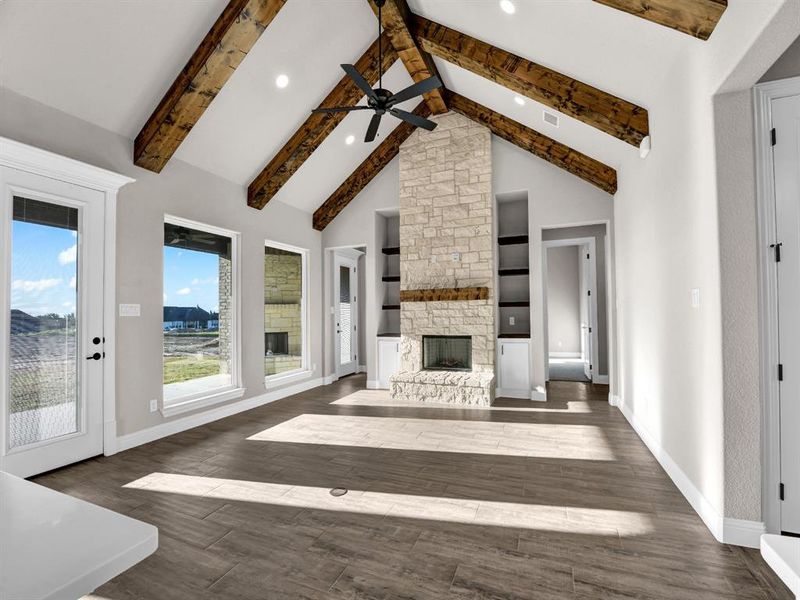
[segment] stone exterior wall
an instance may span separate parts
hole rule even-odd
[[[302,257],[298,254],[270,248],[265,251],[264,273],[265,277],[264,300],[264,333],[273,333],[284,332],[288,333],[288,348],[289,356],[265,356],[265,374],[270,375],[300,368],[302,364],[302,308],[301,304],[302,288]]]
[[[433,118],[439,125],[432,133],[418,128],[400,149],[400,249],[401,289],[483,286],[490,288],[488,300],[414,303],[406,302],[401,304],[401,371],[418,372],[422,367],[421,344],[423,335],[472,335],[473,371],[494,373],[495,357],[495,325],[493,221],[491,135],[488,129],[458,114],[450,113]],[[453,262],[452,253],[460,253],[460,260]]]
[[[219,256],[218,270],[219,284],[219,350],[220,374],[231,374],[231,363],[232,349],[231,345],[232,321],[232,260],[223,256]]]

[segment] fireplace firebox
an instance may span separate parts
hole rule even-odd
[[[425,335],[423,339],[422,350],[423,370],[446,371],[472,371],[472,336],[431,336]]]
[[[288,332],[269,332],[265,334],[265,356],[280,355],[287,355],[289,343],[288,336]]]

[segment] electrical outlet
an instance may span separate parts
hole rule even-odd
[[[156,399],[151,399],[149,403],[149,409],[151,413],[157,411],[158,409],[158,400]]]
[[[431,263],[437,263],[437,255],[431,255]]]
[[[691,308],[700,308],[700,288],[693,288],[691,291]]]
[[[509,319],[509,324],[510,326],[514,326],[516,320],[514,316],[510,316]]]

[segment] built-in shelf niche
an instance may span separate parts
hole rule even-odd
[[[514,192],[497,195],[497,251],[498,269],[497,274],[498,296],[498,338],[530,338],[530,276],[529,257],[530,253],[528,223],[528,192]],[[510,324],[510,317],[514,318],[514,325]]]
[[[383,232],[381,252],[378,259],[382,262],[381,277],[381,297],[378,333],[378,337],[399,337],[400,333],[400,250],[399,227],[399,213],[386,212],[377,216],[381,221]]]

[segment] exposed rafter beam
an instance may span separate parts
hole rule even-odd
[[[248,189],[248,205],[261,210],[301,166],[345,117],[347,113],[342,113],[316,114],[312,113],[251,183]],[[355,64],[356,68],[372,86],[376,83],[381,71],[385,72],[397,59],[397,55],[389,43],[388,37],[385,33],[382,37],[383,51],[383,64],[379,66],[378,45],[377,39]],[[319,106],[325,107],[342,106],[355,106],[364,95],[351,78],[345,75],[332,90]]]
[[[412,30],[420,46],[429,53],[462,67],[594,127],[637,147],[649,135],[648,114],[646,109],[526,59],[419,16],[414,16],[412,20]]]
[[[465,97],[452,92],[447,92],[447,102],[450,109],[461,114],[478,123],[485,125],[492,133],[594,185],[612,195],[617,192],[617,175],[616,170],[555,140],[473,101]]]
[[[412,134],[416,127],[402,121],[382,143],[378,146],[313,214],[313,228],[321,232],[377,174],[398,154],[401,144]],[[421,102],[412,113],[426,118],[431,115],[431,111],[426,102]]]
[[[177,77],[136,138],[134,145],[134,164],[155,172],[160,172],[232,74],[283,6],[287,0],[231,0]]]
[[[431,56],[420,48],[414,38],[409,28],[409,23],[413,16],[405,0],[387,0],[382,10],[382,26],[391,41],[392,45],[415,83],[439,74]],[[423,95],[433,114],[444,114],[447,110],[442,90],[438,89]],[[378,10],[373,0],[369,0],[370,5],[377,16]]]
[[[599,3],[628,13],[687,34],[702,40],[708,40],[728,5],[728,0],[593,0]]]

